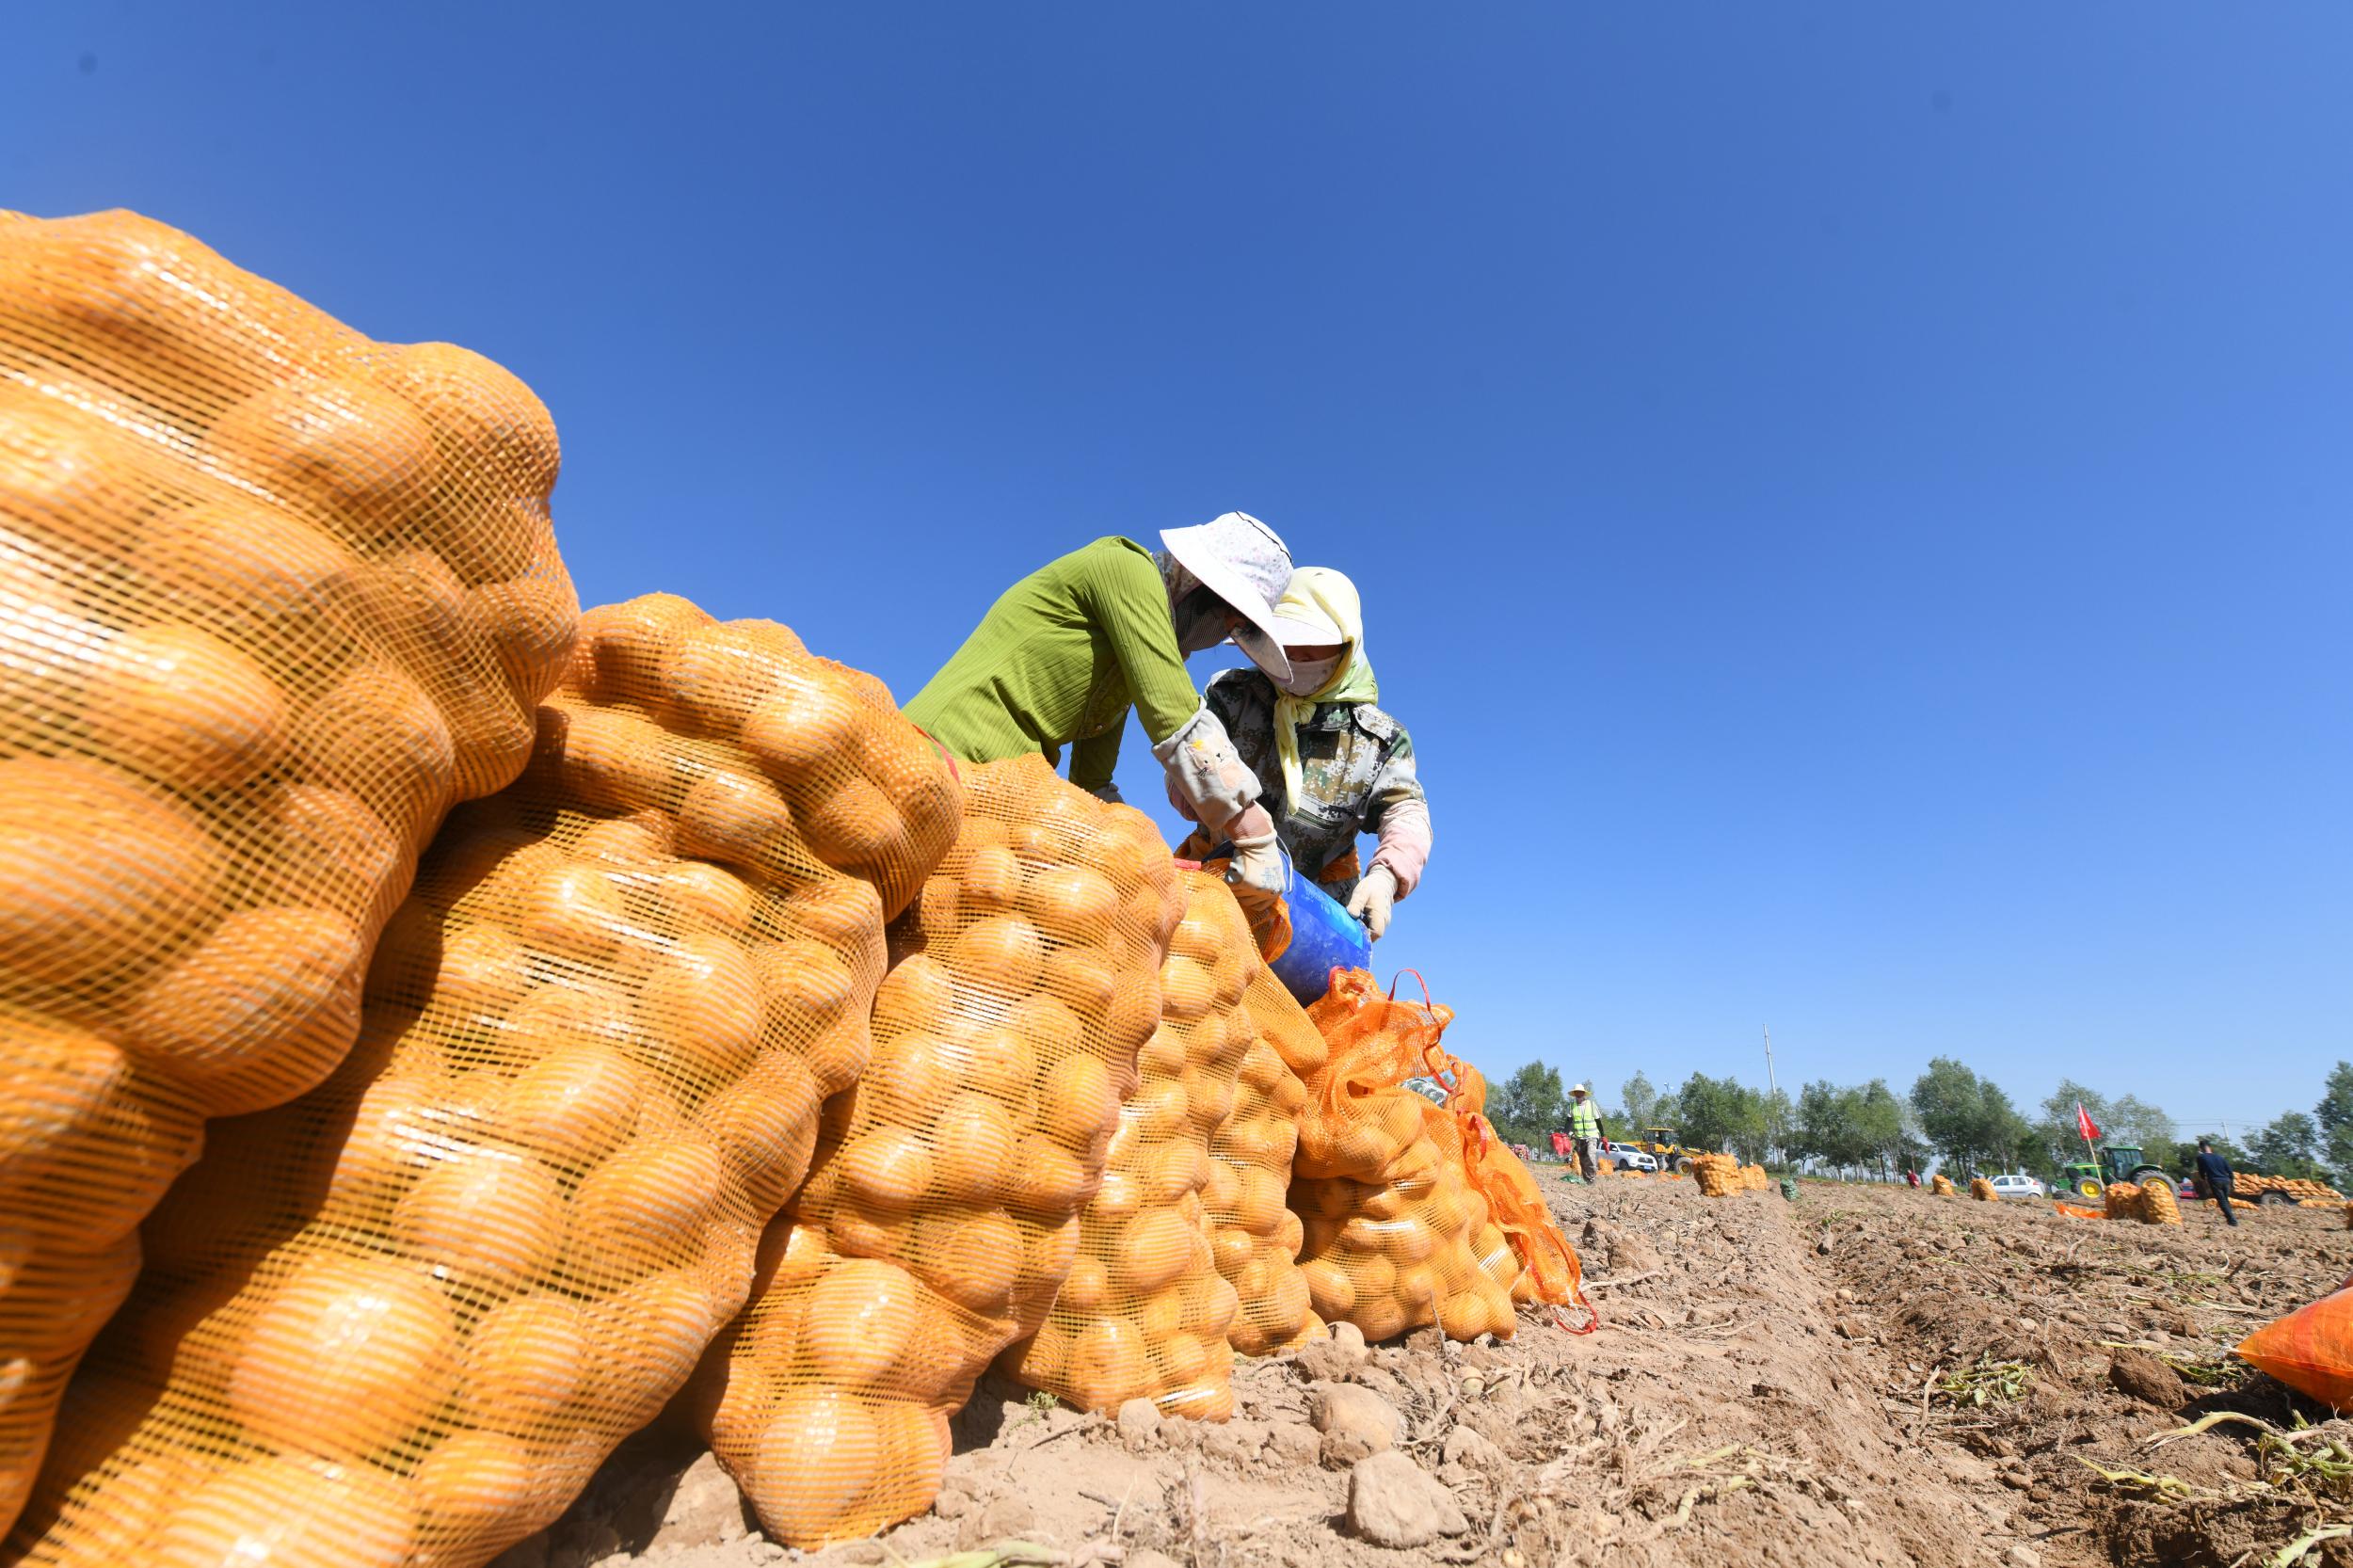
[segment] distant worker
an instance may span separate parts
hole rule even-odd
[[[2237,1224],[2233,1206],[2234,1175],[2226,1159],[2214,1151],[2211,1140],[2201,1139],[2195,1165],[2226,1222],[2234,1228]]]
[[[1377,941],[1387,932],[1394,904],[1411,894],[1419,881],[1433,843],[1431,819],[1409,733],[1376,703],[1380,689],[1366,653],[1360,598],[1349,577],[1329,568],[1304,568],[1295,572],[1274,607],[1289,674],[1277,675],[1263,658],[1257,668],[1222,671],[1209,684],[1206,706],[1230,735],[1243,761],[1265,783],[1263,800],[1298,873],[1339,900]],[[1379,839],[1369,867],[1359,875],[1356,839],[1361,832]],[[1184,852],[1198,858],[1213,848],[1212,833],[1190,839]]]
[[[1598,1179],[1602,1144],[1606,1137],[1606,1129],[1592,1100],[1589,1084],[1579,1083],[1572,1087],[1569,1132],[1581,1176],[1589,1184]]]
[[[1916,1169],[1908,1168],[1906,1172],[1907,1179],[1910,1187],[1916,1190],[1921,1187],[1921,1179]]]
[[[1231,638],[1257,664],[1284,680],[1292,673],[1275,633],[1273,604],[1292,576],[1289,551],[1271,527],[1245,513],[1228,512],[1205,524],[1161,531],[1162,553],[1125,537],[1108,536],[1053,561],[1005,590],[950,661],[904,707],[908,717],[959,759],[982,763],[1036,752],[1054,764],[1070,745],[1069,781],[1107,799],[1118,799],[1112,777],[1128,712],[1134,707],[1174,799],[1184,801],[1189,815],[1234,845],[1234,876],[1244,885],[1276,895],[1287,886],[1273,817],[1260,802],[1261,783],[1232,744],[1225,721],[1204,704],[1185,666],[1186,657]]]

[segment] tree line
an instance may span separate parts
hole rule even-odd
[[[2080,1103],[2109,1144],[2141,1146],[2146,1158],[2179,1175],[2187,1172],[2200,1136],[2209,1137],[2235,1168],[2323,1180],[2353,1192],[2353,1063],[2336,1063],[2312,1112],[2289,1111],[2239,1142],[2181,1127],[2160,1108],[2129,1094],[2112,1097],[2067,1079],[2029,1114],[1995,1083],[1952,1057],[1937,1057],[1903,1094],[1880,1078],[1855,1086],[1818,1080],[1803,1085],[1796,1097],[1695,1072],[1681,1086],[1661,1092],[1640,1071],[1621,1085],[1615,1108],[1599,1107],[1606,1130],[1614,1141],[1643,1142],[1651,1127],[1673,1128],[1685,1147],[1734,1153],[1744,1160],[1886,1178],[1936,1164],[1950,1173],[1993,1173],[2016,1169],[2055,1177],[2064,1165],[2088,1159],[2075,1116]],[[1539,1060],[1520,1068],[1490,1092],[1488,1115],[1507,1141],[1541,1147],[1568,1125],[1568,1098],[1561,1072]]]

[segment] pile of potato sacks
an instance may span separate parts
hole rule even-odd
[[[531,755],[535,712],[570,648],[578,607],[548,520],[560,457],[554,424],[527,387],[488,360],[450,344],[375,343],[167,226],[124,212],[52,221],[0,213],[0,1064],[14,1108],[0,1156],[0,1528],[19,1512],[48,1437],[50,1411],[83,1348],[128,1290],[138,1260],[135,1226],[203,1144],[202,1119],[278,1105],[325,1080],[354,1044],[370,947],[408,885],[418,853],[450,805],[505,786]]]
[[[928,1507],[946,1464],[949,1418],[990,1363],[1096,1410],[1139,1396],[1193,1417],[1227,1415],[1231,1353],[1279,1351],[1345,1318],[1377,1339],[1433,1321],[1457,1337],[1513,1332],[1513,1300],[1561,1300],[1560,1268],[1523,1266],[1548,1225],[1471,1103],[1444,1109],[1400,1086],[1426,1070],[1466,1080],[1438,1044],[1449,1012],[1385,1000],[1353,971],[1310,1014],[1272,977],[1227,888],[1176,869],[1148,818],[1072,788],[1037,757],[960,769],[900,715],[879,680],[809,653],[791,632],[657,594],[580,615],[549,523],[555,428],[521,382],[462,348],[376,344],[164,226],[123,213],[51,223],[0,213],[0,1056],[17,1110],[0,1129],[0,1517],[14,1560],[477,1565],[559,1515],[616,1443],[679,1395],[776,1539],[806,1546],[869,1533]]]
[[[658,1414],[747,1296],[760,1228],[808,1173],[823,1105],[864,1072],[888,913],[910,898],[956,829],[957,792],[946,762],[868,678],[809,656],[787,630],[761,622],[717,625],[683,600],[656,598],[589,614],[564,689],[540,710],[537,754],[519,783],[451,819],[376,952],[359,1048],[319,1090],[222,1128],[220,1149],[177,1186],[146,1227],[151,1259],[136,1298],[73,1383],[67,1427],[28,1520],[26,1561],[327,1560],[359,1564],[478,1563],[554,1519],[618,1441]],[[873,809],[855,822],[836,804],[847,796]]]

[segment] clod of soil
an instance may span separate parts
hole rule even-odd
[[[2114,1351],[2106,1375],[2113,1387],[2148,1404],[2172,1411],[2189,1400],[2188,1387],[2177,1371],[2149,1352],[2128,1347]]]
[[[1357,1462],[1350,1471],[1347,1523],[1352,1532],[1376,1544],[1400,1549],[1425,1545],[1443,1535],[1460,1535],[1469,1530],[1468,1521],[1446,1487],[1401,1453],[1386,1450]]]

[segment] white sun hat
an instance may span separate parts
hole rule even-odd
[[[1204,524],[1160,531],[1163,546],[1183,568],[1242,616],[1248,624],[1236,630],[1232,638],[1258,667],[1279,681],[1289,678],[1289,664],[1277,633],[1273,601],[1281,596],[1292,574],[1291,559],[1285,542],[1262,520],[1241,512],[1227,512]]]
[[[1576,1094],[1591,1094],[1590,1084],[1580,1082],[1573,1086],[1569,1093]]]

